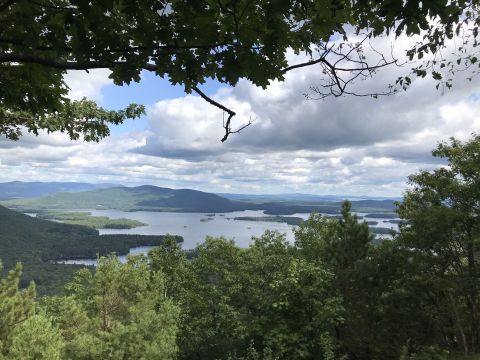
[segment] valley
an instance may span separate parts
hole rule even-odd
[[[34,279],[40,293],[54,293],[59,291],[63,285],[79,268],[79,263],[85,265],[95,263],[95,258],[113,252],[122,257],[132,251],[146,254],[151,247],[161,244],[166,233],[176,235],[184,250],[193,249],[209,236],[233,239],[241,247],[249,247],[253,237],[260,237],[266,230],[274,230],[284,234],[289,242],[294,242],[293,228],[307,219],[311,211],[316,211],[332,217],[339,217],[341,202],[327,201],[305,202],[303,197],[274,202],[256,202],[248,198],[244,201],[233,200],[214,194],[186,189],[176,190],[151,186],[99,188],[93,189],[94,185],[85,184],[69,187],[62,183],[42,184],[32,183],[28,191],[22,193],[21,189],[29,187],[22,183],[17,192],[18,197],[1,201],[0,216],[0,253],[5,268],[9,268],[19,261],[26,265],[26,270],[22,279],[23,285]],[[396,224],[388,222],[395,204],[390,200],[363,200],[352,202],[354,210],[367,220],[378,220],[372,232],[388,235],[390,228],[396,229]],[[73,191],[52,193],[39,197],[30,197],[47,189],[67,189]],[[90,188],[85,191],[77,191],[79,187]],[[266,195],[263,199],[271,201]]]

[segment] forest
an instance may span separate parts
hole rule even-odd
[[[13,268],[18,261],[24,265],[23,275],[20,280],[21,287],[25,287],[32,279],[36,284],[39,295],[63,293],[63,287],[81,267],[77,265],[69,265],[57,263],[67,259],[75,259],[94,258],[98,255],[103,256],[113,253],[120,255],[126,255],[131,247],[161,245],[164,236],[130,235],[106,235],[100,236],[98,231],[86,226],[65,224],[32,217],[0,206],[0,257],[6,269],[0,270],[0,275],[5,275],[8,269]],[[183,241],[182,237],[175,237],[176,241]]]
[[[248,248],[239,248],[232,239],[208,238],[188,258],[176,238],[168,237],[147,256],[130,257],[125,265],[114,256],[100,257],[97,269],[80,269],[65,287],[65,294],[37,298],[34,283],[25,288],[19,287],[22,265],[14,266],[0,283],[0,355],[6,359],[348,359],[430,359],[473,358],[480,350],[480,306],[478,253],[480,236],[479,210],[480,196],[480,136],[475,135],[469,142],[461,142],[452,138],[450,142],[439,144],[433,155],[447,161],[446,165],[433,171],[422,171],[409,177],[410,186],[397,210],[401,219],[400,230],[393,239],[375,243],[366,221],[361,222],[352,212],[348,201],[343,204],[341,219],[314,214],[296,229],[294,243],[287,242],[283,234],[268,232],[253,241]]]

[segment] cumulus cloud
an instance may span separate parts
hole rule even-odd
[[[345,147],[373,146],[387,142],[400,142],[402,146],[414,136],[430,147],[446,135],[465,135],[459,128],[475,129],[474,101],[465,101],[474,92],[479,90],[475,82],[457,81],[455,88],[443,95],[435,89],[434,79],[417,79],[408,91],[378,99],[350,96],[339,98],[329,98],[323,101],[306,100],[303,95],[309,87],[321,83],[323,75],[314,66],[289,72],[284,82],[274,82],[264,91],[243,80],[234,89],[222,89],[213,95],[214,99],[235,110],[238,114],[234,119],[238,127],[251,118],[256,121],[242,135],[232,136],[226,144],[220,145],[218,141],[222,135],[222,113],[195,95],[159,102],[149,112],[151,133],[144,148],[137,151],[152,155],[194,158],[217,155],[229,151],[253,152],[264,151],[286,151],[305,150],[322,151]],[[408,74],[409,67],[389,67],[378,72],[373,80],[367,80],[354,85],[352,91],[359,93],[381,92],[399,76]],[[378,40],[376,46],[387,53],[390,39]],[[463,106],[461,110],[472,113],[466,117],[454,116],[459,103]],[[406,39],[396,40],[396,46],[405,47]],[[291,63],[304,61],[304,57],[296,58],[292,54]]]
[[[194,188],[208,191],[258,193],[291,192],[356,195],[399,196],[404,189],[407,175],[422,169],[431,169],[442,163],[430,155],[437,142],[453,136],[466,140],[472,132],[480,132],[480,103],[478,83],[458,80],[451,91],[442,94],[435,90],[435,82],[429,78],[416,80],[407,92],[377,99],[362,97],[331,98],[321,101],[306,100],[303,94],[321,81],[321,75],[314,66],[289,72],[284,82],[274,82],[264,91],[243,80],[234,88],[221,88],[211,97],[236,111],[235,127],[253,118],[254,123],[239,134],[233,135],[223,144],[222,112],[197,96],[189,95],[178,98],[161,100],[147,109],[149,128],[144,132],[132,132],[114,136],[97,144],[70,142],[60,135],[42,135],[37,138],[27,136],[18,143],[0,141],[0,180],[64,180],[105,181],[135,185],[147,183],[178,188]],[[86,75],[82,73],[69,74],[68,82],[72,90],[71,96],[102,99],[101,87],[111,83],[106,72],[99,71]],[[408,72],[408,68],[391,67],[378,72],[373,80],[358,83],[353,90],[360,92],[381,92],[399,76]],[[386,52],[390,45],[387,39],[377,45]],[[399,39],[395,43],[402,47],[407,40]],[[291,55],[290,62],[304,60]]]
[[[442,162],[432,157],[431,152],[438,142],[453,136],[466,140],[471,133],[480,131],[480,104],[477,94],[480,89],[475,82],[462,81],[464,74],[460,74],[453,89],[443,94],[435,89],[435,81],[430,78],[415,80],[408,91],[377,99],[362,97],[331,98],[321,101],[306,100],[303,95],[310,86],[320,83],[322,76],[314,66],[288,73],[284,82],[275,82],[266,90],[260,89],[243,80],[233,89],[223,89],[212,95],[214,99],[237,111],[237,126],[251,118],[256,121],[241,134],[232,136],[225,144],[220,144],[222,113],[196,96],[161,101],[149,110],[150,130],[144,145],[134,151],[162,158],[180,158],[193,163],[202,163],[207,168],[212,168],[211,163],[222,163],[223,168],[216,176],[229,182],[253,188],[253,184],[267,183],[277,189],[322,192],[373,192],[384,193],[392,191],[399,195],[404,187],[407,175],[420,169],[430,169]],[[359,93],[379,92],[399,76],[408,74],[409,67],[391,67],[379,71],[373,80],[359,83],[353,90]],[[390,45],[387,39],[375,45],[386,52]],[[396,47],[404,48],[409,40],[402,38],[396,41]],[[291,62],[305,60],[291,58]],[[238,159],[247,159],[246,163]]]

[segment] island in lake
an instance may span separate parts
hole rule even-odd
[[[50,220],[75,225],[81,225],[96,229],[130,229],[147,225],[147,224],[139,221],[125,218],[114,219],[104,216],[92,216],[90,212],[71,212],[63,211],[44,210],[36,212],[36,217],[46,220]]]
[[[239,217],[235,217],[232,219],[236,220],[243,221],[253,221],[274,222],[279,222],[286,223],[289,225],[297,226],[303,223],[303,219],[299,217],[281,216],[262,216],[258,217],[252,216],[243,216]]]

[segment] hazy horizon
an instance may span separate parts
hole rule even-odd
[[[396,200],[401,199],[401,197],[389,196],[377,196],[344,194],[321,194],[298,192],[274,193],[263,192],[253,193],[223,192],[212,192],[193,188],[175,187],[167,187],[175,190],[186,189],[208,192],[219,195],[253,196],[259,196],[257,197],[266,196],[278,197],[285,196],[308,196],[322,198],[330,198],[334,199],[343,197],[347,198],[363,199]],[[29,181],[13,180],[11,181],[0,181],[0,185],[15,183],[30,184],[34,183],[43,184],[80,184],[103,185],[110,187],[120,186],[125,187],[152,186],[161,187],[166,187],[147,183],[137,185],[117,183],[94,182],[72,181]]]

